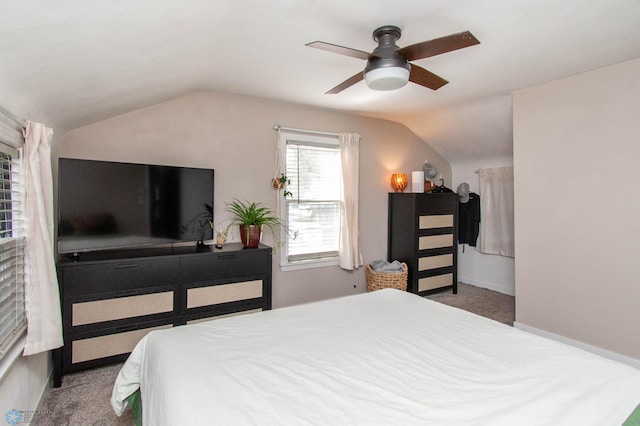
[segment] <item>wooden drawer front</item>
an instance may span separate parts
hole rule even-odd
[[[445,234],[441,235],[437,235],[425,236],[419,237],[419,250],[423,250],[439,248],[452,247],[454,243],[453,234]]]
[[[116,261],[85,263],[63,266],[63,292],[65,296],[74,296],[119,291],[125,291],[135,288],[145,288],[179,284],[180,262],[177,257],[168,259],[125,259]]]
[[[454,215],[450,214],[445,215],[437,215],[419,216],[419,229],[445,228],[454,226]]]
[[[77,340],[71,342],[72,348],[71,360],[72,364],[123,354],[131,352],[137,343],[150,331],[171,328],[173,324],[168,324],[155,327],[141,329],[119,333],[95,337]]]
[[[429,194],[418,194],[414,199],[415,210],[418,215],[444,215],[453,214],[457,209],[459,201],[459,197],[454,193],[431,193]]]
[[[208,317],[196,319],[188,321],[187,320],[187,325],[199,323],[223,318],[230,317],[247,314],[252,313],[262,312],[262,308],[256,308],[258,309],[254,309],[226,314]]]
[[[76,326],[128,318],[161,313],[173,311],[174,296],[173,291],[134,296],[100,300],[88,302],[76,303],[72,305],[72,326]]]
[[[261,280],[248,281],[187,289],[187,309],[224,303],[244,300],[262,297],[263,281]]]
[[[418,259],[418,270],[422,271],[440,268],[453,266],[453,254],[445,254],[441,255],[426,257],[422,257]]]
[[[271,249],[253,249],[250,251],[243,251],[224,253],[218,253],[211,255],[186,257],[182,259],[181,274],[181,282],[186,283],[192,283],[216,280],[224,280],[232,278],[245,277],[249,277],[253,275],[265,275],[269,273],[271,265]]]
[[[438,288],[453,285],[453,276],[452,272],[447,274],[439,275],[430,277],[420,278],[418,281],[418,292],[420,292]]]

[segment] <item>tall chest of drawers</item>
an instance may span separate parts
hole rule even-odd
[[[390,193],[388,203],[388,261],[398,260],[407,264],[409,269],[407,291],[423,295],[450,289],[457,294],[457,240],[458,198],[456,193]]]

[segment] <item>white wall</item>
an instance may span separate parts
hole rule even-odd
[[[515,295],[515,263],[513,258],[481,253],[473,247],[465,245],[463,253],[463,246],[459,244],[458,253],[458,280],[476,286],[489,289],[510,295]],[[453,185],[451,189],[456,190],[459,184],[464,182],[468,183],[471,191],[479,194],[479,186],[477,170],[487,168],[513,166],[513,158],[479,158],[476,160],[451,162]]]
[[[640,147],[640,58],[520,91],[514,93],[515,236],[516,248],[516,319],[518,323],[640,360],[640,340],[637,333],[640,320],[640,198],[638,194]]]
[[[54,170],[59,156],[215,168],[215,200],[214,213],[217,222],[229,216],[224,210],[224,202],[236,198],[262,202],[275,209],[276,192],[271,188],[276,138],[273,125],[333,132],[358,132],[362,137],[360,144],[360,227],[361,243],[365,262],[387,258],[387,202],[391,173],[421,170],[424,159],[429,158],[441,171],[447,182],[451,182],[451,168],[446,161],[404,126],[393,122],[285,103],[211,92],[199,92],[75,130],[64,135],[54,150]],[[348,272],[333,266],[310,270],[281,272],[274,256],[273,306],[277,307],[367,291],[363,268],[354,272]],[[270,235],[266,233],[264,242],[269,243]]]
[[[0,414],[3,419],[8,410],[14,410],[32,412],[37,408],[41,398],[49,383],[50,371],[50,352],[24,357],[20,354],[23,344],[16,345],[17,353],[9,353],[6,358],[0,361],[0,395]]]

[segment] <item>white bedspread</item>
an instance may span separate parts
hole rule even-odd
[[[111,402],[117,414],[124,410],[124,399],[141,386],[144,424],[149,425],[354,425],[620,425],[640,402],[640,370],[502,324],[401,291],[387,289],[365,294],[218,320],[149,333],[134,350],[116,379]]]

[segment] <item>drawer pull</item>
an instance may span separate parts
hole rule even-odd
[[[117,327],[113,330],[117,333],[119,333],[134,330],[138,327],[138,324],[134,324],[130,325]]]
[[[120,297],[136,295],[138,294],[138,290],[124,290],[126,291],[121,291],[115,292],[114,296],[116,297]]]
[[[123,269],[134,268],[138,267],[138,264],[136,263],[118,263],[114,265],[115,270],[116,269]]]
[[[235,259],[236,257],[236,256],[231,254],[227,254],[225,255],[218,255],[218,259],[222,260],[226,260]]]

